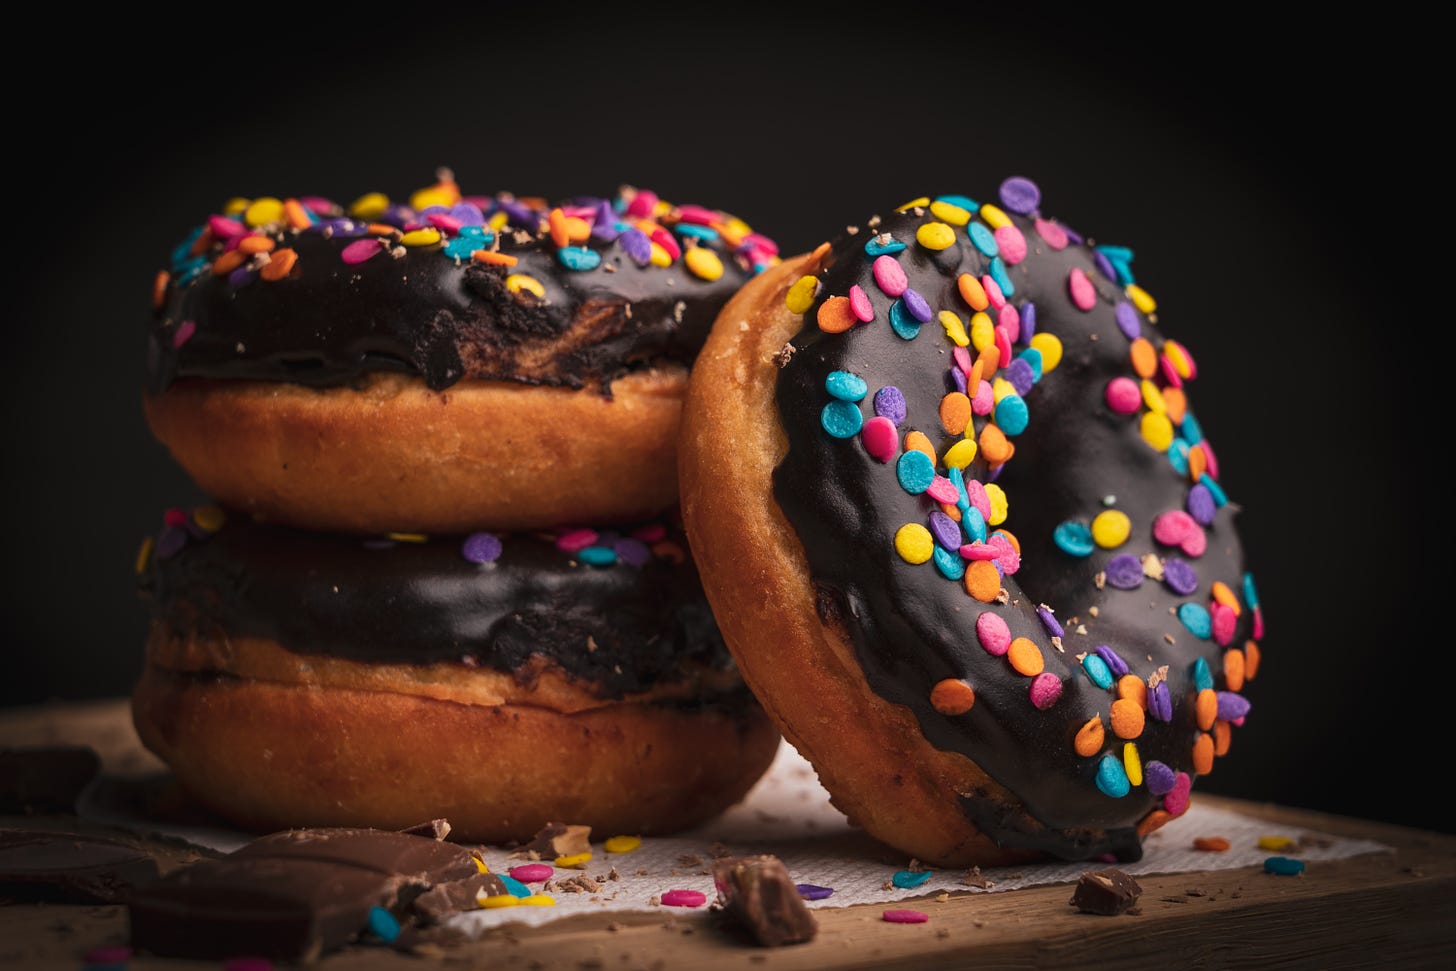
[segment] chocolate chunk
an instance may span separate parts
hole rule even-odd
[[[366,929],[372,907],[383,907],[399,918],[408,918],[412,903],[434,886],[472,878],[480,872],[467,848],[426,837],[371,829],[322,828],[284,831],[258,839],[228,856],[191,865],[137,891],[129,900],[132,946],[162,956],[216,958],[247,954],[278,960],[309,960],[355,939]]]
[[[1130,875],[1116,868],[1107,868],[1082,873],[1069,903],[1084,912],[1105,915],[1116,915],[1126,912],[1135,905],[1142,891],[1141,887]]]
[[[591,830],[589,826],[563,824],[548,822],[523,849],[534,851],[544,858],[554,859],[561,856],[571,856],[591,851],[589,839]]]
[[[817,933],[817,922],[805,904],[782,862],[772,855],[718,858],[712,862],[712,870],[722,917],[760,945],[771,947],[810,941]]]
[[[478,873],[466,879],[436,885],[415,898],[411,905],[413,912],[427,925],[440,923],[455,913],[477,908],[479,896],[496,896],[508,894],[509,890],[498,875],[491,873]]]
[[[119,840],[75,833],[5,829],[0,831],[0,897],[28,902],[115,903],[124,901],[134,889],[158,879],[159,871],[156,860],[144,850]]]
[[[448,820],[441,818],[418,824],[399,831],[404,834],[432,838],[436,840],[443,840],[447,838],[452,828]]]
[[[0,749],[0,813],[15,814],[71,813],[82,790],[100,772],[100,758],[92,748],[81,746]]]

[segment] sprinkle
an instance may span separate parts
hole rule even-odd
[[[501,894],[486,896],[483,889],[477,893],[476,900],[478,907],[485,909],[496,909],[520,905],[520,899],[513,894]]]
[[[1074,306],[1083,311],[1089,311],[1096,305],[1096,292],[1093,285],[1081,268],[1075,267],[1070,271],[1068,279],[1068,291]]]
[[[400,934],[400,925],[397,919],[385,908],[378,906],[372,906],[368,915],[368,928],[376,935],[386,943],[392,943]]]
[[[916,240],[923,248],[934,251],[942,251],[954,245],[955,241],[955,230],[944,222],[932,221],[921,225],[916,232]]]
[[[1107,582],[1117,589],[1134,590],[1141,586],[1144,576],[1140,560],[1132,554],[1120,554],[1110,559],[1104,568],[1104,573]]]
[[[933,315],[931,307],[922,295],[912,288],[907,287],[901,296],[905,309],[913,319],[920,323],[925,323],[931,321]]]
[[[982,647],[993,656],[1004,656],[1008,651],[1011,641],[1009,628],[1004,619],[994,611],[983,611],[978,617],[976,623],[977,637]]]
[[[1116,688],[1116,693],[1119,699],[1124,699],[1136,702],[1139,707],[1146,709],[1147,685],[1141,678],[1134,674],[1129,673],[1121,676],[1118,680]]]
[[[1028,254],[1028,245],[1022,232],[1014,225],[1009,224],[998,228],[994,232],[994,239],[1000,251],[1001,257],[1008,266],[1015,266],[1025,259]]]
[[[1043,374],[1049,373],[1057,368],[1063,356],[1063,346],[1059,338],[1049,332],[1039,332],[1030,338],[1029,347],[1038,352],[1041,358],[1041,369]]]
[[[1008,211],[1022,215],[1029,215],[1035,212],[1041,201],[1040,188],[1031,180],[1020,176],[1013,176],[1004,180],[999,187],[998,196],[1004,208]]]
[[[1094,716],[1079,729],[1074,738],[1074,751],[1079,755],[1085,758],[1096,754],[1102,749],[1105,738],[1104,730],[1100,717]]]
[[[1156,720],[1166,723],[1171,721],[1173,716],[1171,693],[1166,681],[1159,681],[1148,689],[1148,711]]]
[[[834,893],[833,888],[825,887],[805,883],[796,885],[796,889],[802,899],[812,901],[826,899]]]
[[[1222,837],[1195,837],[1192,844],[1194,849],[1203,852],[1227,852],[1231,847],[1230,841]]]
[[[1251,608],[1256,609],[1259,607],[1259,599],[1255,583],[1252,574],[1246,572],[1242,578],[1243,596],[1245,601]]]
[[[825,405],[821,413],[821,426],[825,432],[835,438],[844,439],[852,438],[859,433],[863,424],[863,417],[856,403],[835,399]]]
[[[1159,797],[1167,795],[1175,786],[1176,777],[1173,769],[1162,762],[1157,760],[1147,762],[1144,767],[1145,783],[1150,793]]]
[[[1014,294],[1015,288],[1008,271],[1006,262],[1000,257],[996,256],[991,259],[989,270],[991,278],[997,287],[993,295],[988,287],[988,295],[992,295],[992,304],[999,310],[1006,298]]]
[[[875,416],[865,421],[861,433],[861,442],[868,453],[879,462],[888,462],[898,452],[898,436],[893,422],[882,416]]]
[[[916,523],[908,523],[901,526],[897,531],[894,538],[894,544],[898,553],[906,562],[918,565],[931,559],[935,545],[929,530],[923,525]]]
[[[1153,525],[1153,535],[1158,542],[1164,545],[1177,547],[1190,556],[1197,557],[1202,555],[1206,548],[1206,535],[1203,529],[1192,516],[1181,510],[1170,510],[1155,517]]]
[[[964,575],[964,584],[968,594],[980,603],[993,603],[1000,594],[1001,575],[993,561],[977,560],[970,563]]]
[[[541,863],[529,863],[510,868],[508,872],[513,879],[523,884],[544,882],[552,877],[555,871],[551,866]]]
[[[909,889],[921,886],[931,878],[932,872],[928,870],[914,871],[897,871],[892,877],[892,885],[901,889]]]
[[[1279,856],[1273,856],[1266,859],[1263,864],[1264,871],[1270,874],[1284,876],[1296,876],[1302,874],[1306,868],[1305,862],[1297,859]]]
[[[1043,672],[1045,663],[1042,653],[1035,643],[1028,638],[1018,637],[1011,641],[1007,654],[1007,659],[1014,670],[1023,675],[1033,677]]]
[[[1191,674],[1197,691],[1212,690],[1214,682],[1211,670],[1206,660],[1202,656],[1195,658],[1191,668]]]
[[[1156,302],[1147,292],[1137,285],[1133,284],[1126,287],[1124,292],[1138,310],[1145,314],[1153,314],[1156,310]]]
[[[806,313],[817,297],[820,287],[819,281],[813,276],[805,275],[788,288],[785,299],[785,303],[790,312],[797,315]]]
[[[982,223],[978,222],[969,225],[967,230],[972,244],[984,255],[988,257],[996,257],[999,252],[999,247],[992,230]]]
[[[989,506],[989,513],[985,516],[989,526],[997,526],[1004,522],[1009,512],[1009,504],[1004,491],[998,486],[993,483],[983,485]]]
[[[895,298],[900,296],[908,286],[908,282],[905,271],[896,258],[888,255],[883,255],[875,259],[872,268],[873,275],[877,285],[888,296]]]
[[[955,226],[964,226],[971,220],[971,213],[966,207],[958,205],[943,198],[930,202],[929,209],[931,214],[937,219]]]
[[[1217,701],[1216,710],[1218,720],[1233,723],[1238,723],[1246,717],[1251,707],[1250,702],[1241,695],[1231,691],[1218,691],[1216,695]]]
[[[557,867],[579,869],[592,859],[592,854],[589,850],[585,852],[557,857],[553,861]]]
[[[689,248],[684,256],[685,263],[690,272],[701,279],[708,281],[715,281],[721,278],[724,272],[724,267],[717,253],[713,250],[704,246],[695,246]]]
[[[906,401],[901,391],[896,386],[885,386],[877,391],[873,400],[874,408],[876,415],[888,419],[894,426],[898,426],[904,422],[907,412]]]
[[[578,551],[577,558],[582,562],[594,567],[606,567],[614,565],[618,558],[614,548],[603,546],[589,546]]]
[[[1089,556],[1095,549],[1095,542],[1091,531],[1085,523],[1073,520],[1061,522],[1053,531],[1053,539],[1058,548],[1072,556],[1081,557]]]
[[[516,256],[492,250],[479,249],[470,254],[473,261],[490,265],[497,265],[505,267],[515,267],[519,261]]]
[[[934,459],[917,450],[910,450],[903,453],[897,462],[896,469],[897,479],[906,492],[916,495],[924,493],[935,477]]]
[[[1210,638],[1212,631],[1212,623],[1209,611],[1200,604],[1185,602],[1177,607],[1177,616],[1186,628],[1197,637],[1205,639]]]
[[[1171,788],[1164,796],[1164,807],[1171,815],[1178,816],[1188,809],[1192,780],[1188,773],[1179,771],[1175,775]]]
[[[930,695],[930,701],[935,710],[943,715],[956,716],[968,712],[974,705],[975,695],[972,686],[966,681],[959,679],[943,679],[934,686]]]
[[[906,909],[888,909],[883,912],[882,917],[885,922],[913,924],[924,923],[930,919],[928,914],[921,911]]]
[[[1109,382],[1105,392],[1105,398],[1108,405],[1115,413],[1123,415],[1134,415],[1141,409],[1142,399],[1138,384],[1126,376],[1117,376]]]
[[[1109,718],[1114,734],[1123,739],[1135,739],[1141,736],[1145,725],[1144,709],[1136,701],[1121,697],[1112,703]]]
[[[493,533],[485,532],[478,532],[468,535],[462,545],[462,555],[467,561],[478,564],[490,563],[498,560],[502,553],[503,546],[499,537]]]
[[[849,298],[842,296],[832,296],[822,303],[817,314],[817,323],[820,329],[828,333],[842,333],[852,328],[858,321]]]
[[[1205,732],[1200,732],[1195,739],[1191,755],[1192,766],[1195,773],[1199,775],[1206,775],[1212,771],[1215,757],[1214,752],[1215,747],[1211,736]]]
[[[928,438],[924,433],[913,430],[906,434],[904,445],[907,451],[911,450],[921,452],[931,462],[932,472],[931,478],[933,481],[933,468],[935,461],[935,451]]]
[[[1118,327],[1129,340],[1135,340],[1141,337],[1141,324],[1136,309],[1129,303],[1125,301],[1119,301],[1115,307],[1114,314]]]
[[[1115,509],[1108,509],[1100,513],[1093,519],[1090,532],[1093,540],[1102,548],[1111,549],[1121,545],[1128,539],[1131,529],[1131,521],[1125,513]]]
[[[1107,754],[1099,761],[1095,780],[1097,788],[1106,795],[1115,798],[1125,797],[1131,790],[1131,785],[1124,768],[1120,761],[1114,756]]]
[[[1121,678],[1129,674],[1129,668],[1125,661],[1110,647],[1106,645],[1099,645],[1093,650],[1106,664],[1115,677]]]
[[[1008,436],[1015,436],[1023,433],[1029,424],[1029,409],[1020,395],[1014,393],[1003,396],[995,405],[994,418],[997,427]]]
[[[887,233],[881,233],[870,238],[865,244],[864,251],[868,256],[875,257],[899,252],[907,248],[907,244],[903,243]]]
[[[557,260],[569,270],[578,271],[588,271],[596,268],[601,264],[602,258],[599,251],[584,246],[563,246],[556,251]]]
[[[866,382],[860,377],[850,372],[842,371],[833,371],[826,378],[825,385],[827,390],[833,397],[842,401],[853,402],[858,402],[866,396],[868,389]]]
[[[538,894],[533,895],[519,899],[518,904],[528,906],[555,906],[556,903],[555,899],[548,895]]]
[[[1059,677],[1049,672],[1044,672],[1037,675],[1033,680],[1029,690],[1030,699],[1034,707],[1043,711],[1052,707],[1061,696],[1063,689],[1063,683]]]
[[[954,581],[963,579],[966,569],[965,564],[958,552],[954,552],[941,546],[936,546],[932,555],[933,562],[940,574],[947,579]]]
[[[660,901],[662,905],[667,906],[694,908],[699,907],[706,903],[706,895],[700,891],[688,889],[674,889],[666,892],[661,895]]]
[[[961,296],[974,311],[985,311],[990,305],[989,297],[981,283],[973,274],[963,273],[957,279],[957,287]]]
[[[555,544],[560,551],[572,553],[597,543],[599,535],[596,531],[589,529],[578,529],[568,531],[557,537]]]
[[[961,435],[970,424],[972,416],[971,401],[964,393],[952,392],[942,397],[938,410],[940,422],[945,431],[952,435]]]

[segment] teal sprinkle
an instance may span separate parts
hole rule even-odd
[[[1206,472],[1200,476],[1199,482],[1205,486],[1211,493],[1215,501],[1216,505],[1221,507],[1227,503],[1227,496],[1222,487]]]
[[[890,326],[896,335],[903,339],[908,340],[914,339],[918,335],[921,324],[910,312],[901,299],[897,299],[890,305],[889,316]]]
[[[179,277],[201,271],[207,264],[206,258],[202,256],[195,256],[173,264],[171,272],[174,277]]]
[[[205,262],[199,258],[198,264],[187,268],[184,272],[176,275],[175,286],[181,287],[191,282],[203,274],[206,269]]]
[[[850,372],[842,371],[833,371],[826,377],[825,386],[830,395],[836,399],[848,402],[857,402],[863,399],[867,393],[867,383],[860,377]]]
[[[886,240],[882,241],[879,234],[870,238],[866,243],[864,249],[867,256],[873,258],[883,255],[896,253],[906,249],[908,245],[891,237]]]
[[[1134,253],[1129,247],[1109,244],[1096,246],[1096,249],[1104,254],[1111,262],[1123,262],[1130,263],[1134,257]]]
[[[963,473],[960,468],[952,467],[947,471],[947,478],[957,489],[957,496],[956,505],[963,513],[970,508],[968,494],[965,486]]]
[[[498,874],[498,876],[508,891],[515,897],[522,898],[532,896],[532,891],[525,885],[519,881],[505,874]]]
[[[974,542],[985,543],[988,537],[987,525],[981,511],[968,503],[962,510],[962,517],[961,526],[968,538]]]
[[[1185,476],[1189,473],[1188,452],[1190,447],[1188,442],[1176,436],[1166,453],[1172,466],[1180,476]]]
[[[385,908],[378,906],[372,906],[368,915],[368,926],[371,931],[386,943],[393,943],[399,935],[401,929],[398,920]]]
[[[1189,631],[1199,638],[1208,639],[1212,633],[1212,625],[1211,616],[1208,610],[1200,604],[1187,602],[1180,605],[1176,611],[1179,619]]]
[[[962,195],[943,195],[935,197],[935,201],[943,202],[963,208],[972,213],[977,212],[980,208],[980,204],[969,197]]]
[[[475,251],[486,248],[487,244],[480,237],[462,235],[451,239],[444,245],[442,252],[449,258],[457,260],[468,260]]]
[[[1001,290],[1003,295],[1008,298],[1014,294],[1015,288],[1004,261],[998,256],[992,258],[988,272]]]
[[[1111,671],[1103,659],[1095,654],[1088,654],[1083,660],[1082,665],[1087,676],[1099,687],[1105,690],[1109,690],[1113,687],[1114,681]]]
[[[201,259],[201,257],[194,257],[191,253],[191,248],[203,233],[205,227],[200,225],[192,230],[172,251],[170,255],[170,262],[174,275],[180,267],[193,259]]]
[[[907,492],[916,495],[923,494],[933,482],[935,475],[934,462],[923,452],[912,449],[902,453],[896,465],[896,473],[898,481]]]
[[[892,884],[896,887],[902,889],[909,889],[921,886],[929,880],[932,874],[929,870],[916,872],[910,871],[900,871],[895,873],[892,878]]]
[[[599,252],[588,247],[580,246],[568,246],[557,249],[557,255],[558,261],[569,269],[576,271],[586,271],[594,269],[601,263],[602,258]]]
[[[1276,856],[1265,859],[1263,866],[1266,873],[1284,876],[1296,876],[1302,874],[1306,868],[1306,864],[1300,860],[1287,857]]]
[[[863,417],[857,404],[835,398],[825,405],[821,413],[821,427],[832,437],[843,439],[851,438],[859,433],[863,425]]]
[[[1016,436],[1025,431],[1029,423],[1029,410],[1024,400],[1019,395],[1012,393],[1004,396],[994,407],[994,422],[1008,436]]]
[[[486,228],[482,225],[464,225],[459,230],[459,236],[464,237],[473,237],[479,240],[483,245],[490,245],[494,239],[494,233]]]
[[[974,220],[967,224],[967,231],[974,246],[987,257],[996,257],[999,253],[999,247],[991,230],[983,223]]]
[[[1017,354],[1018,358],[1026,361],[1032,371],[1034,383],[1040,382],[1044,374],[1044,359],[1041,351],[1034,347],[1027,347]]]
[[[1197,657],[1192,666],[1192,676],[1196,690],[1200,691],[1214,688],[1213,675],[1206,659],[1202,657]]]
[[[965,575],[965,562],[958,553],[947,550],[937,544],[934,548],[932,554],[934,563],[940,574],[950,580],[959,580]]]
[[[1185,413],[1183,421],[1178,426],[1180,436],[1188,441],[1190,445],[1197,445],[1204,439],[1201,427],[1192,413],[1190,410]]]
[[[615,565],[617,559],[617,553],[611,547],[597,546],[587,546],[577,552],[576,556],[581,561],[593,566],[603,567]]]
[[[674,226],[674,230],[680,235],[693,237],[705,241],[714,241],[720,237],[718,231],[709,226],[683,222],[680,222]]]
[[[1243,589],[1243,593],[1245,601],[1251,609],[1259,609],[1259,600],[1252,573],[1245,573],[1242,580]]]
[[[1081,557],[1090,556],[1095,549],[1095,544],[1090,527],[1085,523],[1073,520],[1066,520],[1054,528],[1053,539],[1058,548],[1072,556]]]
[[[1097,770],[1096,781],[1097,788],[1106,795],[1115,798],[1120,798],[1125,796],[1130,792],[1131,784],[1119,759],[1110,754],[1105,754],[1099,762]]]

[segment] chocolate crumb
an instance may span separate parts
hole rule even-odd
[[[989,889],[995,886],[995,882],[982,875],[978,866],[972,866],[960,880],[960,884],[967,885],[981,889]]]
[[[703,865],[703,861],[700,856],[693,854],[683,854],[678,857],[678,862],[681,867],[695,867]]]
[[[1141,886],[1128,874],[1116,867],[1083,872],[1069,902],[1083,912],[1110,916],[1124,913],[1135,904],[1142,891]],[[1171,898],[1184,903],[1184,898]]]
[[[772,360],[775,366],[781,369],[787,366],[796,350],[792,343],[785,343],[773,356]]]
[[[716,860],[732,856],[734,852],[721,842],[714,842],[709,851],[712,858]]]
[[[762,855],[717,858],[711,867],[718,895],[718,912],[724,922],[761,946],[772,947],[805,942],[813,939],[818,929],[817,921],[807,907],[783,863],[775,855]]]
[[[564,824],[548,822],[525,847],[527,852],[539,854],[536,858],[545,857],[551,859],[563,856],[572,856],[591,852],[589,839],[591,830],[590,826]]]

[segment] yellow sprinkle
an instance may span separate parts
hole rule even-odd
[[[993,398],[993,402],[999,404],[1002,399],[1008,395],[1012,395],[1017,393],[1015,387],[1005,378],[997,377],[992,381]]]
[[[1153,314],[1156,310],[1156,302],[1146,291],[1136,284],[1130,284],[1125,288],[1125,293],[1139,311],[1145,314]]]
[[[197,526],[209,532],[215,532],[223,526],[226,521],[226,516],[222,509],[214,505],[197,506],[192,512],[192,517]]]
[[[364,220],[372,221],[382,216],[387,210],[389,203],[388,197],[382,193],[375,192],[363,195],[354,201],[348,210],[351,216]]]
[[[948,338],[953,341],[956,345],[964,347],[968,345],[971,340],[966,331],[963,321],[953,311],[943,310],[938,313],[938,320],[942,325]]]
[[[390,532],[386,534],[387,538],[400,542],[423,543],[428,540],[428,535],[420,533]]]
[[[620,835],[606,839],[603,845],[606,852],[611,853],[627,853],[638,849],[642,843],[641,837],[635,836]]]
[[[1124,768],[1129,781],[1133,787],[1142,785],[1143,779],[1142,763],[1135,743],[1130,741],[1124,744],[1123,756]]]
[[[472,853],[471,857],[476,866],[479,873],[489,873],[490,871],[483,858]]]
[[[1003,489],[995,483],[987,483],[984,487],[990,506],[990,515],[987,521],[989,525],[994,526],[999,525],[1006,520],[1009,507],[1008,499]]]
[[[250,200],[242,197],[233,197],[226,202],[223,208],[223,214],[229,216],[235,216],[244,212],[250,204]]]
[[[1143,379],[1140,385],[1143,401],[1149,410],[1161,414],[1167,414],[1166,403],[1161,390],[1151,380]]]
[[[1110,549],[1122,545],[1129,538],[1131,527],[1130,518],[1120,510],[1108,509],[1098,514],[1092,521],[1091,530],[1094,541],[1100,547]]]
[[[974,459],[978,448],[977,444],[973,439],[965,438],[951,446],[945,453],[943,461],[946,468],[956,468],[963,469],[971,463]]]
[[[656,242],[651,243],[650,264],[659,267],[666,267],[670,266],[672,262],[672,258],[670,254],[666,249]]]
[[[972,315],[970,329],[970,343],[978,352],[987,347],[995,344],[995,326],[990,316],[985,311],[979,311]]]
[[[993,230],[1012,225],[1012,221],[1004,211],[992,204],[986,203],[981,206],[980,216]]]
[[[251,202],[244,212],[244,221],[250,227],[256,227],[266,225],[280,221],[283,216],[283,200],[271,197],[262,197]]]
[[[554,863],[556,866],[564,868],[580,868],[592,859],[592,854],[589,850],[588,852],[556,857]]]
[[[935,201],[929,204],[930,213],[938,219],[954,226],[965,226],[971,218],[971,213],[962,207],[942,201]]]
[[[720,230],[726,242],[731,246],[738,246],[746,236],[752,232],[751,227],[744,221],[736,217],[730,217],[725,221]]]
[[[1141,420],[1140,429],[1142,436],[1149,445],[1160,452],[1165,451],[1173,444],[1174,432],[1171,422],[1166,415],[1151,411],[1144,413]]]
[[[434,245],[440,242],[441,236],[439,229],[428,227],[410,231],[403,234],[399,241],[403,245],[407,247],[418,247]]]
[[[921,564],[931,559],[934,549],[934,541],[928,529],[917,523],[907,523],[898,529],[894,538],[896,550],[906,562],[913,564]]]
[[[916,232],[916,239],[922,247],[935,251],[944,250],[955,244],[955,230],[944,222],[927,222],[919,227]]]
[[[929,197],[922,196],[912,200],[898,207],[896,212],[903,212],[913,208],[921,208],[926,207],[931,203]]]
[[[1192,373],[1192,366],[1186,350],[1175,341],[1167,340],[1163,347],[1163,353],[1172,364],[1176,373],[1184,379],[1189,379]]]
[[[1053,333],[1037,331],[1029,342],[1029,346],[1039,351],[1042,356],[1042,367],[1043,375],[1052,371],[1059,365],[1063,355],[1063,344]]]
[[[477,892],[476,901],[479,907],[485,909],[494,909],[517,906],[522,901],[510,893],[485,896],[483,890]]]
[[[715,281],[722,277],[724,270],[722,263],[716,252],[709,248],[702,246],[695,246],[688,249],[684,255],[685,262],[690,272],[702,279],[710,281]]]
[[[525,906],[555,906],[555,902],[554,898],[548,895],[534,894],[524,898],[519,898],[519,904]]]
[[[1260,849],[1270,851],[1280,851],[1289,849],[1298,846],[1297,841],[1290,837],[1278,835],[1267,835],[1259,838],[1257,844]]]
[[[491,215],[488,220],[488,224],[492,231],[498,232],[506,226],[509,220],[509,214],[503,211],[499,211]]]
[[[544,286],[535,278],[525,274],[509,274],[505,280],[505,286],[513,293],[518,293],[523,290],[530,292],[539,298],[544,298],[545,294]]]
[[[801,315],[807,312],[819,292],[819,282],[815,276],[806,275],[801,277],[788,289],[785,299],[785,303],[790,312],[797,315]]]
[[[135,562],[135,572],[139,574],[143,573],[146,568],[151,556],[154,546],[154,539],[149,535],[143,538],[138,551]]]
[[[417,212],[432,206],[442,206],[448,208],[453,206],[461,199],[458,187],[450,183],[443,183],[416,191],[410,198],[410,204]]]

